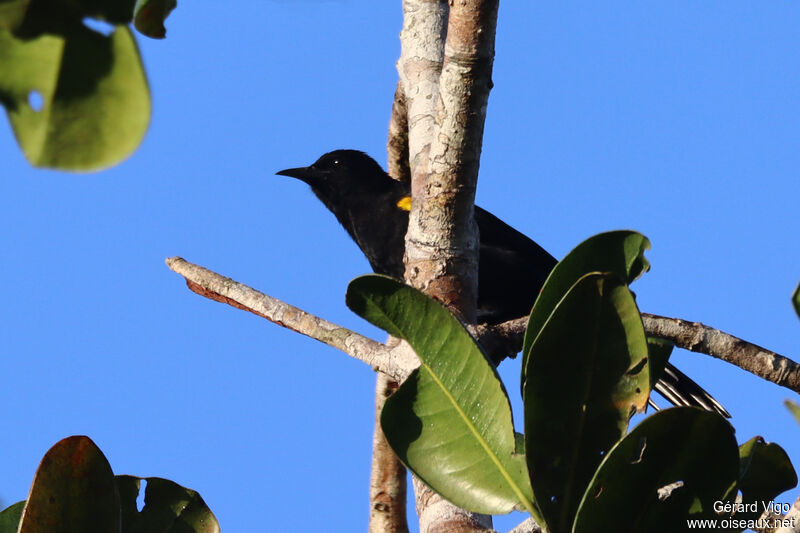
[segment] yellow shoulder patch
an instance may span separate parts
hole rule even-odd
[[[402,198],[396,204],[399,209],[406,211],[410,211],[411,209],[411,198],[410,196],[406,196]]]

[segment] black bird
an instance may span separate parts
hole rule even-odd
[[[335,216],[367,258],[374,272],[402,279],[404,274],[403,254],[410,207],[410,185],[393,179],[367,154],[354,150],[336,150],[323,155],[310,166],[281,170],[276,174],[296,178],[308,184],[314,193]],[[544,281],[558,261],[536,243],[487,211],[475,205],[475,220],[479,230],[480,244],[478,270],[478,290],[477,315],[479,323],[493,324],[528,315]],[[692,405],[730,416],[716,400],[684,374],[669,364],[655,389],[675,405]]]

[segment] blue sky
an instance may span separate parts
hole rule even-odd
[[[7,127],[0,127],[2,233],[0,271],[5,287],[0,321],[5,377],[1,393],[6,436],[0,470],[0,497],[5,505],[25,498],[39,459],[55,441],[72,434],[88,434],[103,449],[116,473],[166,477],[201,492],[226,531],[293,530],[365,530],[374,376],[370,369],[332,349],[258,318],[191,294],[163,260],[177,254],[381,341],[385,336],[348,311],[343,302],[346,283],[369,267],[334,219],[301,183],[273,175],[279,169],[305,165],[334,148],[358,148],[384,163],[386,131],[395,81],[402,13],[399,2],[340,1],[248,2],[246,11],[210,2],[182,3],[169,19],[166,41],[139,40],[153,95],[152,125],[140,149],[126,163],[102,173],[78,175],[29,168]],[[707,323],[794,358],[800,358],[800,324],[788,300],[799,279],[800,117],[799,5],[792,2],[649,2],[507,2],[502,5],[477,201],[560,257],[586,236],[616,228],[636,228],[652,240],[651,271],[633,286],[642,310]],[[732,413],[740,442],[758,434],[782,445],[800,468],[800,430],[780,403],[798,396],[707,356],[678,352],[672,360],[721,400]],[[508,384],[519,375],[513,361],[502,366]],[[501,530],[520,520],[518,516],[495,521]]]

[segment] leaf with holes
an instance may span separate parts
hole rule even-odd
[[[721,501],[738,477],[739,454],[732,426],[722,416],[691,407],[679,407],[661,411],[645,419],[609,452],[598,469],[583,497],[577,513],[573,531],[579,533],[602,531],[639,531],[672,533],[686,530],[686,519],[718,518],[713,511],[714,502]]]
[[[87,436],[72,436],[59,441],[45,454],[36,472],[20,522],[19,533],[87,533],[116,531],[120,522],[119,507],[119,498],[115,489],[113,472],[102,452]]]
[[[388,441],[402,461],[429,486],[456,505],[478,512],[492,514],[508,513],[516,508],[535,513],[524,458],[517,450],[509,400],[497,373],[477,344],[459,321],[442,305],[413,288],[386,276],[370,275],[357,278],[349,284],[346,303],[354,312],[393,335],[407,340],[419,357],[421,365],[387,401],[381,415],[381,425]]]
[[[570,289],[555,309],[531,347],[524,390],[526,453],[534,496],[552,533],[569,531],[581,497],[603,456],[624,434],[631,413],[645,409],[649,392],[648,346],[638,309],[629,288],[616,275],[593,273],[584,276]]]
[[[91,30],[78,22],[64,28],[64,34],[44,34],[34,39],[18,39],[0,29],[0,102],[4,105],[18,143],[32,165],[78,171],[98,170],[118,163],[130,155],[140,143],[148,126],[150,111],[149,91],[135,41],[128,27],[120,26],[107,36]]]
[[[165,533],[219,533],[220,529],[217,520],[198,493],[165,479],[153,477],[143,478],[131,476],[121,475],[115,477],[120,496],[123,530],[127,533],[148,533],[154,531]],[[142,482],[146,483],[144,498],[144,506],[138,511],[136,502],[140,491]]]
[[[558,303],[572,286],[584,275],[591,272],[612,272],[629,284],[651,268],[643,253],[650,248],[650,241],[638,232],[627,230],[619,230],[598,234],[584,241],[565,256],[552,270],[534,304],[527,326],[523,342],[522,355],[523,383],[525,378],[526,363],[531,345]]]

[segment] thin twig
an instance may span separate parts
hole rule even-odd
[[[178,257],[166,259],[168,267],[184,277],[190,290],[210,299],[253,313],[281,326],[323,342],[367,364],[400,383],[418,365],[418,361],[404,343],[392,348],[306,312],[242,284]],[[800,366],[792,360],[723,332],[699,323],[648,314],[642,314],[647,334],[670,340],[680,347],[719,358],[772,382],[800,393],[797,383]],[[520,349],[526,318],[520,318],[493,326],[479,326],[474,329],[483,342],[489,341],[504,346],[506,350]],[[776,530],[783,533],[800,533],[800,498],[784,521],[792,526]],[[526,522],[511,531],[537,531],[535,524]],[[468,515],[477,520],[481,515]],[[423,487],[417,488],[418,496]],[[422,499],[433,497],[429,494]]]
[[[395,380],[401,381],[419,364],[406,355],[406,351],[396,348],[390,349],[385,345],[323,319],[207,269],[189,262],[179,257],[173,257],[166,260],[168,267],[185,278],[189,289],[205,297],[253,313],[281,326],[318,340],[368,364],[374,369],[386,374]]]
[[[766,380],[800,394],[800,365],[791,359],[717,329],[700,323],[646,313],[642,313],[643,325],[647,335],[668,340],[678,347],[698,353],[702,353],[725,361]],[[475,332],[481,343],[498,364],[504,357],[512,357],[521,349],[525,328],[527,324],[527,316],[492,326],[476,326]]]
[[[719,330],[697,322],[642,313],[645,330],[649,335],[669,340],[679,347],[695,352],[707,354],[732,364],[766,380],[800,393],[800,365],[788,358]]]
[[[254,313],[282,326],[316,339],[342,351],[364,362],[395,379],[402,381],[418,364],[404,353],[313,315],[211,271],[177,257],[166,259],[169,267],[186,278],[190,289],[208,298]],[[800,393],[800,365],[788,358],[701,323],[642,313],[646,334],[669,340],[679,347],[721,359],[775,384]],[[505,346],[505,351],[519,350],[526,321],[524,317],[490,327],[478,326],[475,330],[481,342],[498,343]]]

